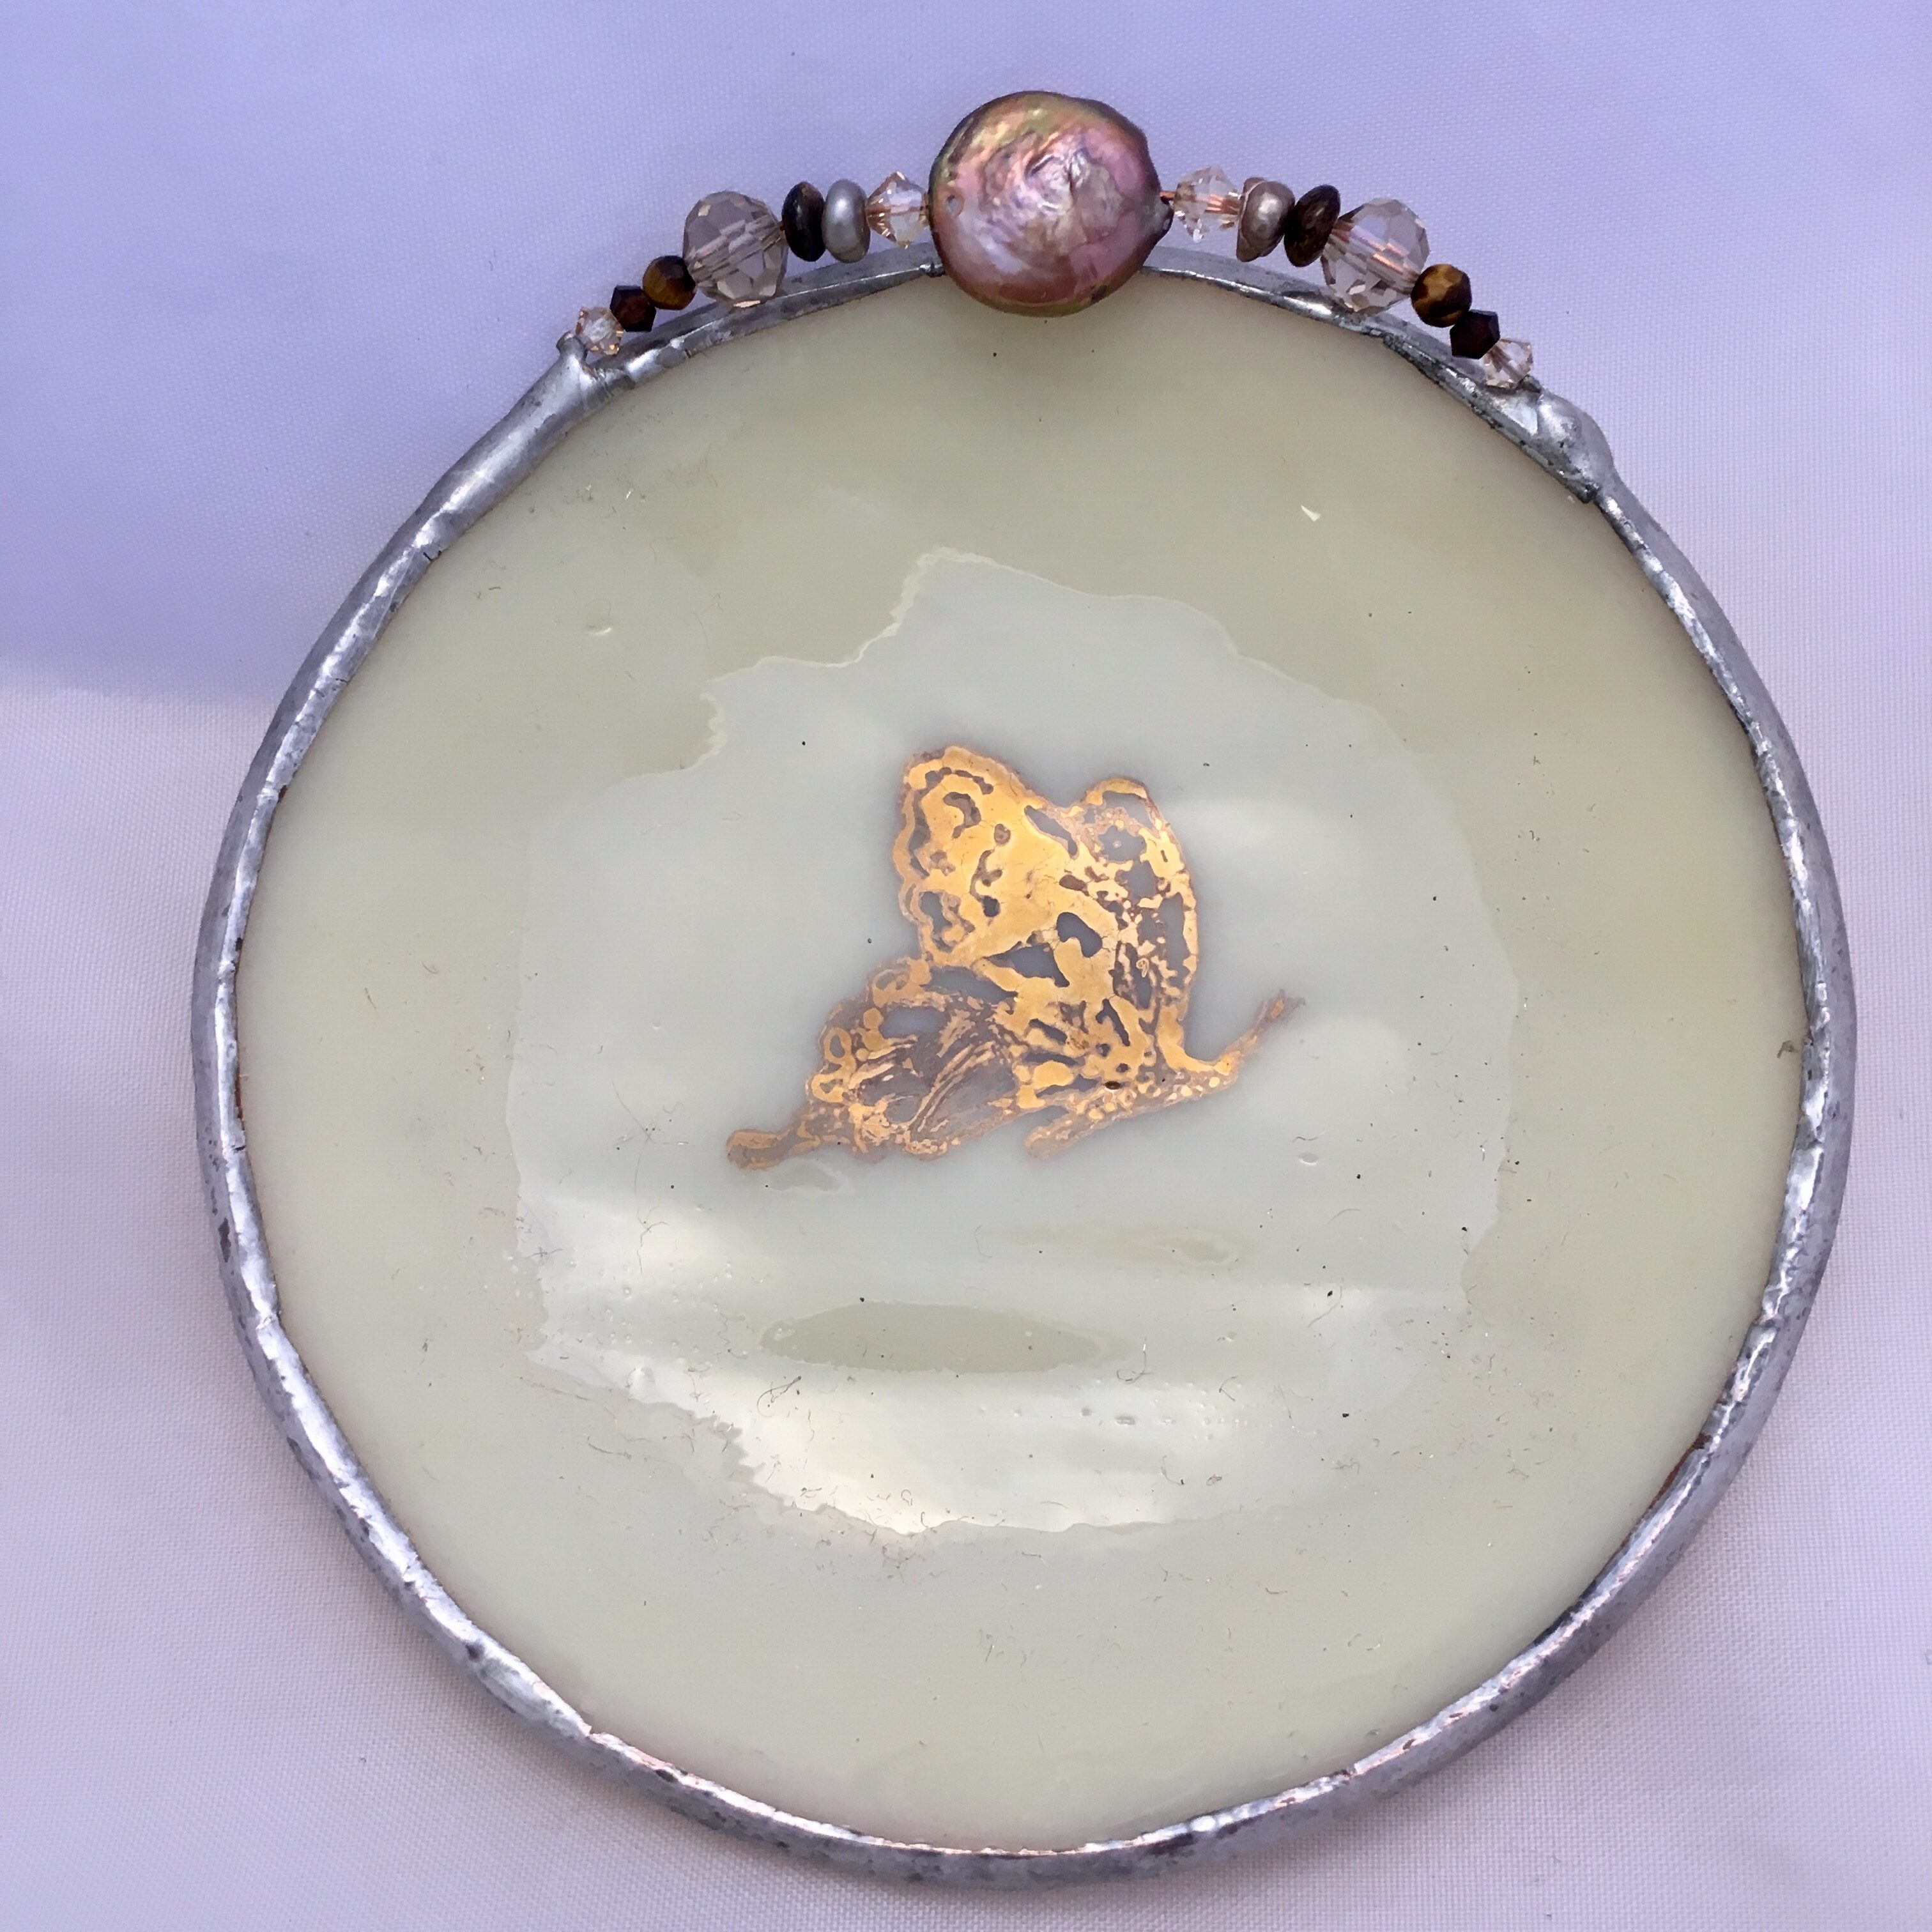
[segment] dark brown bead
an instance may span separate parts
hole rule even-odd
[[[824,196],[813,184],[802,181],[791,189],[782,206],[781,221],[790,253],[806,262],[817,261],[824,253],[826,246],[823,231]]]
[[[1307,266],[1320,255],[1341,210],[1339,192],[1332,184],[1322,184],[1309,190],[1296,201],[1284,227],[1284,245],[1288,261],[1298,266]]]
[[[655,258],[646,268],[641,278],[643,292],[660,309],[680,310],[690,304],[696,293],[696,286],[681,256],[666,255]]]
[[[1448,328],[1461,320],[1470,309],[1473,292],[1466,273],[1448,263],[1436,263],[1424,269],[1411,292],[1412,306],[1420,320],[1432,327]]]
[[[634,285],[620,285],[613,290],[609,307],[620,326],[628,333],[644,332],[650,329],[656,319],[656,306],[640,287]]]
[[[1449,343],[1453,353],[1461,358],[1480,358],[1501,339],[1498,320],[1495,312],[1470,309],[1452,326]]]

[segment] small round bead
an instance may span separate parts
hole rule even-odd
[[[667,255],[656,258],[646,267],[641,278],[642,291],[659,309],[680,310],[688,305],[696,296],[696,286],[682,256]]]
[[[872,236],[866,212],[865,191],[849,178],[836,181],[826,193],[821,220],[822,232],[826,246],[835,258],[842,262],[855,262],[863,257],[869,248]]]
[[[1237,227],[1235,251],[1238,259],[1246,262],[1265,256],[1278,244],[1295,201],[1292,190],[1282,183],[1252,176],[1244,184]]]
[[[640,286],[620,285],[613,290],[608,307],[626,333],[647,332],[652,326],[656,318],[656,306]]]
[[[1284,226],[1284,244],[1289,262],[1298,266],[1307,266],[1320,256],[1342,208],[1339,192],[1332,184],[1321,184],[1308,190],[1296,201]]]
[[[1448,263],[1436,263],[1423,270],[1411,291],[1411,303],[1418,317],[1427,325],[1448,328],[1460,321],[1469,310],[1473,295],[1469,279],[1464,272]]]
[[[1497,314],[1492,311],[1471,309],[1456,321],[1450,331],[1450,344],[1452,352],[1460,358],[1480,358],[1502,339]]]
[[[812,184],[801,181],[791,189],[782,206],[781,219],[788,247],[794,255],[806,262],[817,261],[826,251],[823,224],[825,199]]]

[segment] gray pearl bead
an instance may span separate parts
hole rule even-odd
[[[854,181],[842,178],[834,182],[826,192],[821,222],[823,237],[828,251],[840,262],[854,262],[865,256],[872,236],[866,218],[866,194]]]
[[[1268,254],[1279,244],[1295,200],[1291,190],[1279,182],[1252,176],[1245,183],[1237,229],[1236,250],[1238,259],[1246,262]]]

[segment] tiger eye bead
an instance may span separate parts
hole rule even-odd
[[[688,305],[696,296],[696,286],[682,256],[665,255],[654,259],[646,268],[641,278],[642,292],[659,309],[680,310]]]
[[[1494,312],[1471,309],[1456,321],[1450,332],[1450,344],[1452,352],[1460,358],[1480,358],[1501,340],[1498,316]]]
[[[812,183],[802,182],[794,186],[785,198],[781,212],[781,220],[790,251],[804,262],[817,261],[826,250],[823,224],[824,197]]]
[[[1332,184],[1322,184],[1309,190],[1296,201],[1285,224],[1283,241],[1288,260],[1296,266],[1308,266],[1320,256],[1341,211],[1339,192]]]
[[[1418,318],[1431,326],[1448,328],[1460,321],[1469,310],[1472,298],[1470,280],[1464,272],[1450,265],[1439,262],[1424,269],[1411,291],[1411,302]]]
[[[613,290],[608,307],[626,333],[646,332],[652,327],[656,316],[656,306],[640,286],[634,285],[620,285]]]

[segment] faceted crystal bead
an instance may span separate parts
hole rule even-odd
[[[733,191],[720,191],[700,200],[687,216],[683,238],[683,260],[698,287],[716,301],[733,306],[750,306],[776,295],[782,284],[788,250],[782,227],[769,207],[752,198]]]
[[[894,171],[875,188],[866,202],[866,223],[874,232],[904,248],[916,241],[928,224],[925,194],[900,172]]]
[[[1485,386],[1501,392],[1510,392],[1520,387],[1529,374],[1533,358],[1531,344],[1525,341],[1507,338],[1498,340],[1480,360],[1479,368]]]
[[[1359,314],[1385,310],[1409,292],[1429,258],[1427,235],[1413,211],[1397,200],[1370,200],[1336,221],[1322,253],[1322,268],[1332,294],[1343,307]]]
[[[574,332],[588,356],[603,356],[613,352],[620,346],[624,331],[614,314],[609,308],[598,306],[580,310]]]
[[[1233,226],[1240,215],[1241,193],[1228,176],[1218,167],[1208,166],[1191,171],[1180,179],[1173,194],[1173,214],[1196,241],[1201,240],[1210,229],[1222,230]]]

